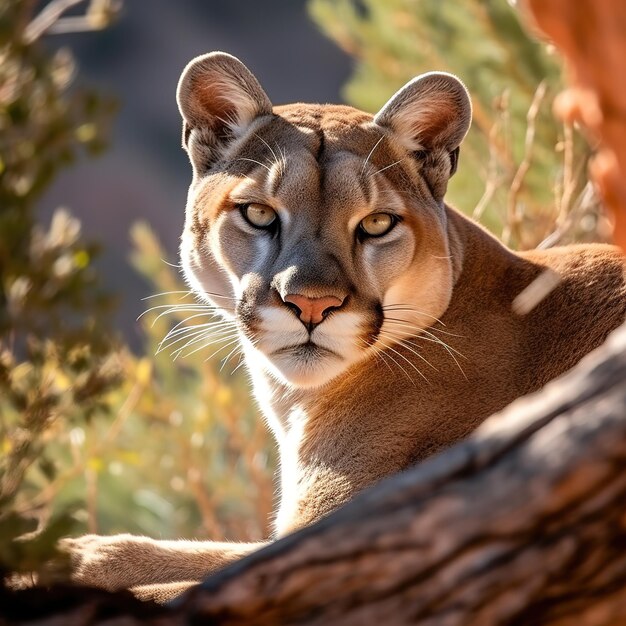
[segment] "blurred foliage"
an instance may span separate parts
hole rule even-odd
[[[119,6],[106,0],[92,0],[82,15],[63,16],[63,11],[81,1],[37,3],[26,0],[11,0],[0,5],[0,570],[28,573],[55,554],[55,540],[72,532],[131,532],[162,536],[258,539],[266,536],[273,502],[273,460],[264,423],[256,417],[242,372],[230,376],[238,361],[228,342],[227,363],[208,363],[202,350],[176,360],[165,349],[153,356],[137,357],[113,338],[105,323],[112,301],[101,289],[92,264],[98,248],[82,240],[79,222],[64,209],[57,210],[47,229],[37,220],[36,203],[59,170],[84,154],[98,154],[104,147],[114,103],[72,83],[77,69],[68,49],[51,53],[38,41],[42,34],[104,28]],[[133,263],[163,295],[159,302],[177,301],[175,305],[157,305],[142,318],[148,354],[153,355],[172,323],[185,332],[171,335],[173,340],[183,339],[201,312],[207,322],[213,318],[211,310],[198,304],[183,287],[176,270],[162,262],[163,252],[148,227],[138,225],[132,234],[136,247]],[[185,346],[189,338],[172,345],[172,349]]]
[[[101,150],[113,104],[87,91],[69,90],[75,66],[68,50],[49,55],[38,43],[38,34],[45,32],[45,20],[38,32],[33,31],[35,2],[5,0],[0,7],[0,502],[0,562],[15,569],[31,567],[33,551],[50,551],[56,535],[66,532],[71,525],[67,510],[51,524],[45,534],[11,545],[12,537],[26,528],[33,530],[33,520],[46,518],[49,513],[38,508],[29,510],[30,520],[20,512],[28,495],[38,489],[37,483],[53,480],[59,467],[51,443],[71,424],[84,423],[109,409],[106,395],[120,380],[110,335],[102,321],[111,300],[101,289],[91,263],[98,249],[82,240],[79,223],[64,210],[57,210],[48,229],[38,222],[34,206],[59,169],[73,162],[81,152],[96,153]]]
[[[89,421],[64,423],[46,449],[57,465],[54,480],[31,472],[34,490],[22,488],[21,511],[33,511],[44,507],[55,519],[70,507],[76,522],[75,532],[126,532],[173,538],[184,536],[196,538],[258,540],[268,535],[273,499],[273,476],[275,464],[269,433],[250,398],[247,381],[241,370],[232,373],[240,362],[234,353],[222,364],[218,357],[229,355],[233,347],[231,331],[226,335],[207,330],[208,336],[192,336],[196,324],[214,324],[212,310],[196,301],[182,284],[177,269],[164,263],[161,245],[147,226],[138,223],[131,232],[135,250],[132,261],[136,269],[150,280],[159,295],[146,301],[146,314],[139,319],[146,339],[146,356],[137,356],[120,347],[117,354],[124,381],[106,395],[112,419],[102,414]],[[210,342],[210,350],[196,350]],[[169,340],[162,342],[173,326]],[[185,346],[197,338],[199,343]],[[217,358],[206,360],[213,352]],[[173,351],[184,348],[178,356]]]
[[[459,169],[451,181],[447,198],[453,205],[480,220],[510,245],[520,248],[534,247],[551,235],[545,245],[576,240],[597,240],[608,236],[606,221],[601,218],[597,201],[586,180],[587,145],[574,129],[557,123],[552,113],[552,103],[561,86],[561,64],[549,46],[533,39],[524,28],[517,11],[504,0],[459,0],[453,3],[434,0],[311,0],[309,5],[312,16],[327,34],[356,59],[356,70],[344,92],[349,103],[375,113],[394,92],[410,79],[423,72],[437,70],[452,72],[463,80],[472,95],[474,123],[462,148]]]

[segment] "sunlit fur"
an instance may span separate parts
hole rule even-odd
[[[260,408],[276,439],[280,454],[280,502],[273,526],[278,537],[316,521],[373,483],[410,466],[465,437],[488,416],[566,371],[602,342],[626,317],[625,260],[614,247],[594,245],[515,253],[443,201],[447,183],[455,168],[457,150],[469,124],[471,110],[468,94],[459,80],[447,74],[426,74],[407,83],[374,117],[346,106],[298,104],[274,108],[255,78],[239,60],[220,52],[196,58],[186,68],[179,85],[178,100],[184,122],[183,141],[194,169],[180,251],[184,274],[197,300],[188,310],[189,320],[169,332],[161,346],[178,356],[199,350],[226,361],[242,350]],[[139,597],[167,600],[209,573],[255,549],[260,545],[158,541],[124,535],[112,538],[86,537],[71,542],[73,577],[83,583],[114,589],[130,586]],[[316,327],[306,327],[284,299],[290,294],[344,301]],[[242,216],[240,204],[263,203],[278,212],[280,229],[270,233],[254,228]],[[384,211],[397,216],[397,226],[378,239],[363,237],[358,225],[368,214]],[[531,284],[551,288],[536,299]]]
[[[426,328],[447,309],[454,277],[445,213],[441,204],[431,195],[418,165],[386,130],[372,123],[370,116],[345,107],[280,107],[280,115],[252,128],[238,139],[239,150],[216,170],[196,179],[190,194],[187,225],[180,254],[190,285],[201,294],[218,293],[238,301],[247,314],[238,318],[239,329],[263,352],[267,372],[292,386],[319,387],[365,358],[371,358],[378,344],[384,341],[380,332],[389,329],[380,315],[381,307],[400,303],[406,307],[394,317],[404,319],[408,326],[396,329],[400,339],[414,335],[416,329]],[[294,289],[311,296],[335,295],[349,300],[310,334],[280,298]],[[237,206],[252,202],[267,204],[280,215],[280,235],[275,238],[245,222]],[[385,237],[358,240],[358,224],[366,215],[382,210],[397,215],[400,221]],[[207,296],[217,308],[225,302]],[[309,342],[314,344],[310,350],[300,347]],[[402,193],[395,191],[403,180]]]
[[[182,76],[178,100],[188,130],[185,142],[194,170],[181,246],[181,259],[189,286],[228,321],[228,328],[218,327],[229,343],[235,326],[259,404],[281,448],[281,504],[276,527],[279,534],[309,522],[373,479],[392,472],[460,438],[487,415],[570,367],[625,317],[623,260],[614,248],[593,247],[513,254],[482,229],[446,205],[443,198],[457,159],[452,157],[469,126],[471,107],[464,85],[450,74],[430,73],[410,81],[374,116],[346,106],[298,104],[268,108],[266,95],[247,69],[238,60],[219,54],[199,58]],[[351,429],[353,420],[372,424],[368,445],[377,451],[381,440],[397,453],[369,452],[367,467],[350,465],[350,456],[334,457],[332,429]],[[312,297],[333,297],[345,302],[312,330],[305,327],[284,300],[291,293]],[[513,301],[549,267],[562,279],[542,305],[524,318],[515,314]],[[250,203],[265,204],[277,212],[280,228],[275,231],[258,230],[245,220],[240,207]],[[220,78],[226,71],[230,87],[217,107],[238,124],[220,122],[200,85]],[[397,225],[380,238],[364,237],[358,226],[366,216],[382,211],[395,216]],[[582,319],[603,320],[582,336],[557,321],[564,316],[584,326]],[[297,516],[286,513],[299,501]],[[204,106],[205,118],[199,123],[196,116]],[[545,336],[551,325],[562,330]],[[229,90],[241,86],[235,98]],[[593,313],[589,301],[603,313]]]

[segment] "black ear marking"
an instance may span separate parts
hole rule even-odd
[[[458,164],[459,153],[461,148],[457,146],[456,148],[449,153],[450,159],[450,178],[456,172]]]

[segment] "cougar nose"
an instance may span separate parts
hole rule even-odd
[[[341,307],[343,300],[333,296],[328,296],[316,298],[311,298],[297,294],[288,294],[283,298],[284,302],[294,308],[301,321],[307,326],[319,324],[332,310]]]

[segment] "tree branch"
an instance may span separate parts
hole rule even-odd
[[[90,624],[99,624],[123,603],[126,623],[159,624],[205,623],[229,625],[316,624],[362,625],[387,623],[429,626],[561,625],[592,626],[626,621],[626,472],[626,325],[573,370],[538,393],[519,400],[483,424],[471,438],[404,473],[378,484],[323,520],[236,563],[192,589],[171,608],[156,611],[154,621],[125,595],[62,590],[64,601],[55,603],[53,592],[46,601],[48,625],[77,623],[72,616],[89,610]],[[18,606],[23,625],[36,621],[28,594],[40,592],[30,590],[2,600],[5,607]]]
[[[624,523],[626,492],[626,331],[624,326],[600,349],[566,376],[488,420],[470,439],[402,475],[389,479],[319,523],[237,563],[190,592],[183,602],[186,614],[218,624],[385,624],[392,614],[394,623],[463,625],[498,624],[607,624],[609,615],[626,620],[626,598],[615,592],[626,589],[626,531]]]

